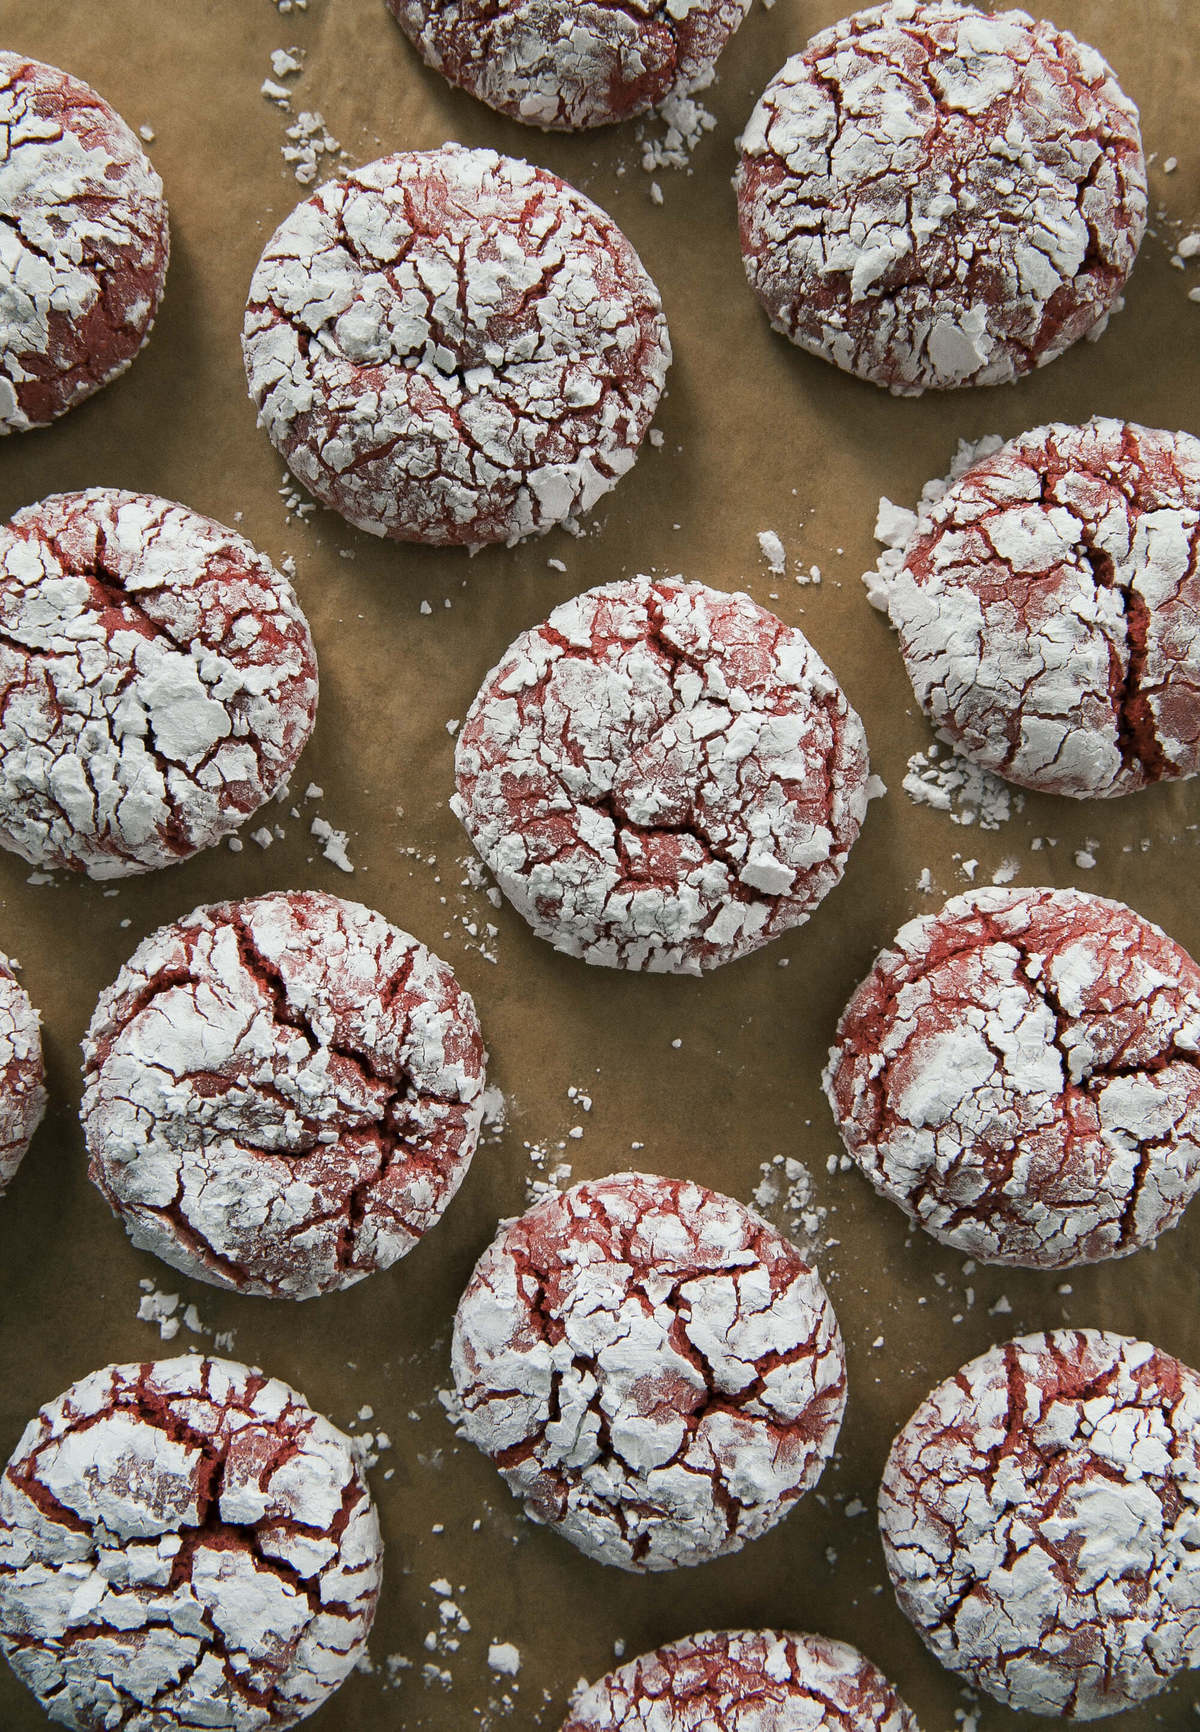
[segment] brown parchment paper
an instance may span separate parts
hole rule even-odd
[[[280,836],[109,888],[65,878],[39,884],[13,855],[0,855],[0,947],[15,954],[44,1020],[52,1109],[0,1211],[0,1458],[39,1404],[100,1364],[213,1345],[187,1326],[169,1344],[137,1313],[142,1281],[179,1297],[209,1332],[230,1332],[232,1354],[293,1382],[339,1424],[389,1434],[372,1477],[388,1549],[370,1673],[355,1675],[311,1723],[327,1732],[560,1726],[573,1685],[662,1642],[703,1628],[759,1625],[819,1630],[858,1644],[894,1679],[928,1732],[949,1732],[967,1711],[989,1732],[1037,1722],[967,1696],[924,1652],[887,1588],[872,1509],[889,1439],[932,1384],[1007,1334],[1069,1322],[1137,1333],[1200,1365],[1200,1206],[1154,1253],[1061,1276],[977,1268],[907,1229],[856,1173],[826,1171],[839,1146],[817,1078],[840,1008],[899,923],[950,895],[1012,861],[1016,883],[1076,884],[1125,899],[1200,954],[1200,784],[1085,805],[1032,796],[990,833],[913,803],[901,788],[909,756],[929,743],[887,626],[863,595],[879,495],[911,504],[925,479],[945,472],[957,439],[1106,413],[1200,433],[1200,265],[1172,268],[1172,242],[1200,221],[1200,4],[1195,0],[1054,0],[1054,17],[1105,52],[1142,110],[1155,216],[1122,313],[1105,336],[1014,387],[898,401],[801,354],[770,331],[742,277],[730,184],[736,136],[781,61],[840,13],[838,0],[756,3],[702,101],[716,120],[683,167],[644,171],[638,125],[573,138],[541,134],[495,116],[423,68],[378,0],[318,0],[282,16],[271,0],[0,0],[0,43],[61,65],[94,84],[135,128],[148,124],[171,206],[172,258],[158,329],[128,374],[49,430],[0,441],[0,514],[54,491],[105,483],[160,493],[233,523],[277,561],[290,552],[321,657],[321,714],[288,800],[263,815]],[[379,544],[322,509],[299,521],[280,497],[282,465],[255,424],[237,347],[244,293],[262,244],[303,192],[280,154],[288,124],[316,109],[352,163],[453,138],[526,156],[563,174],[614,214],[662,288],[677,355],[657,424],[663,432],[585,528],[477,556]],[[99,991],[146,932],[207,900],[308,885],[363,899],[434,946],[474,993],[508,1112],[443,1221],[403,1263],[349,1291],[300,1306],[230,1296],[180,1277],[132,1249],[85,1176],[78,1107],[78,1044]],[[510,639],[572,593],[636,570],[672,572],[750,593],[809,634],[863,716],[887,797],[874,803],[843,883],[802,931],[703,980],[626,977],[561,958],[465,881],[466,842],[450,812],[454,722]],[[644,1580],[596,1565],[522,1518],[491,1466],[452,1434],[439,1404],[455,1300],[499,1219],[524,1209],[539,1150],[581,1178],[632,1166],[700,1179],[748,1201],[776,1155],[800,1160],[811,1175],[821,1267],[846,1335],[851,1395],[838,1455],[819,1487],[780,1527],[733,1559]],[[1194,1726],[1194,1678],[1121,1721],[1130,1729]],[[305,49],[288,115],[259,94],[273,48]],[[0,1729],[26,1732],[46,1724],[32,1697],[0,1666]],[[823,577],[818,586],[770,576],[755,539],[766,528]],[[347,833],[353,877],[327,862],[309,829],[314,814]],[[515,1643],[522,1666],[513,1680],[487,1671],[489,1642]],[[438,1621],[447,1596],[470,1627]]]

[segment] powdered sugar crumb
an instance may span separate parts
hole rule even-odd
[[[966,827],[977,823],[979,830],[996,830],[1024,806],[1024,796],[996,775],[973,764],[950,749],[935,742],[926,751],[913,754],[908,761],[908,771],[902,785],[914,803],[949,813],[952,822]]]
[[[348,836],[346,831],[336,830],[327,820],[319,816],[315,816],[310,823],[310,833],[321,843],[323,856],[332,864],[345,873],[351,874],[356,870],[348,857],[347,848]]]
[[[828,1209],[815,1201],[812,1176],[806,1166],[794,1157],[778,1155],[760,1165],[760,1181],[751,1196],[752,1206],[774,1226],[787,1234],[807,1262],[814,1265],[824,1239]]]

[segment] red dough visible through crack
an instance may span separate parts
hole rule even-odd
[[[542,938],[590,963],[653,971],[698,972],[748,953],[804,921],[840,878],[866,812],[868,767],[865,734],[834,677],[803,636],[749,599],[674,578],[641,577],[592,590],[560,606],[544,624],[520,636],[488,675],[460,732],[456,751],[457,813],[501,888]]]
[[[591,1557],[634,1571],[663,1570],[732,1552],[777,1523],[819,1476],[836,1440],[845,1402],[844,1356],[834,1314],[819,1280],[790,1243],[736,1201],[691,1183],[630,1172],[587,1183],[545,1201],[504,1229],[478,1263],[457,1309],[451,1362],[462,1410],[461,1432],[494,1460],[531,1519],[549,1524]]]
[[[939,914],[908,923],[881,955],[844,1012],[824,1082],[844,1143],[874,1186],[938,1239],[982,1260],[1054,1269],[1135,1252],[1177,1222],[1200,1182],[1200,968],[1168,935],[1121,904],[1073,890],[990,888],[953,898]]]
[[[472,1003],[447,966],[413,938],[362,906],[316,892],[290,892],[206,907],[148,937],[100,1000],[85,1041],[85,1089],[82,1113],[93,1178],[136,1242],[191,1275],[247,1293],[300,1299],[351,1284],[397,1260],[440,1217],[465,1175],[478,1138],[485,1054]]]
[[[12,1666],[57,1723],[85,1732],[130,1725],[170,1732],[203,1725],[215,1732],[270,1732],[306,1718],[335,1690],[363,1654],[379,1591],[381,1548],[376,1512],[351,1443],[288,1386],[235,1362],[192,1357],[107,1367],[73,1385],[29,1424],[0,1482],[0,1641]]]
[[[1153,1695],[1200,1656],[1200,1577],[1194,1539],[1200,1519],[1200,1376],[1171,1356],[1143,1342],[1096,1330],[1059,1330],[995,1346],[932,1391],[894,1441],[880,1487],[880,1518],[885,1556],[901,1607],[939,1660],[1014,1709],[1084,1720],[1115,1713]]]
[[[124,370],[146,340],[161,298],[170,242],[162,184],[130,129],[94,91],[68,73],[15,53],[0,51],[0,172],[3,176],[3,233],[0,237],[0,297],[5,309],[0,337],[0,434],[45,425]]]
[[[722,1732],[918,1732],[915,1720],[887,1679],[852,1646],[826,1637],[755,1630],[708,1633],[684,1638],[626,1663],[576,1697],[563,1732]]]
[[[658,292],[626,237],[598,206],[550,172],[488,150],[448,145],[437,151],[396,153],[327,183],[286,218],[262,254],[251,284],[242,340],[248,383],[262,425],[293,473],[316,497],[371,534],[443,546],[515,542],[589,510],[632,465],[663,388],[672,352]]]
[[[1200,770],[1200,439],[1099,417],[1081,426],[1054,424],[1025,433],[972,465],[919,522],[887,590],[888,608],[917,697],[939,731],[973,761],[1027,787],[1079,797],[1115,796]]]
[[[869,381],[903,393],[1006,382],[1051,360],[1076,340],[1101,331],[1132,268],[1147,220],[1147,185],[1137,112],[1097,50],[1021,11],[982,12],[957,0],[898,0],[853,14],[820,34],[789,60],[766,89],[745,131],[737,185],[742,246],[748,277],[777,329],[802,347]]]
[[[505,0],[481,5],[475,0],[387,0],[388,6],[423,58],[446,78],[497,111],[545,129],[574,130],[618,122],[706,83],[723,45],[747,13],[749,0],[582,0],[566,9],[547,0]]]

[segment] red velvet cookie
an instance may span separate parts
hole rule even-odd
[[[975,462],[919,521],[885,595],[917,697],[942,736],[973,761],[1029,788],[1079,797],[1115,797],[1157,781],[1196,775],[1200,763],[1200,439],[1109,419],[1096,419],[1080,426],[1052,424],[1022,435]]]
[[[749,279],[776,328],[802,347],[869,381],[902,393],[1008,381],[1055,358],[1080,337],[1097,334],[1116,304],[1135,259],[1147,218],[1147,184],[1136,110],[1097,51],[1019,10],[985,14],[959,0],[896,0],[852,15],[814,38],[770,83],[743,134],[738,194],[742,247]]]
[[[932,1391],[894,1441],[881,1483],[879,1509],[885,1557],[901,1607],[938,1660],[1014,1709],[1083,1720],[1113,1714],[1156,1694],[1178,1672],[1200,1660],[1200,1578],[1195,1541],[1200,1522],[1200,1376],[1153,1346],[1107,1332],[1059,1330],[995,1346]]]
[[[844,1357],[836,1319],[820,1281],[789,1242],[736,1201],[691,1183],[629,1172],[585,1183],[539,1204],[504,1229],[479,1261],[457,1309],[451,1356],[465,1436],[493,1459],[532,1520],[550,1525],[592,1558],[633,1571],[665,1570],[732,1553],[776,1524],[818,1479],[840,1429],[846,1394]]]
[[[499,4],[481,4],[479,0],[387,0],[389,8],[424,60],[448,80],[497,111],[544,129],[581,130],[627,119],[675,95],[707,85],[721,50],[749,10],[749,0],[585,0],[567,10],[546,0],[499,0]]]
[[[123,371],[145,342],[159,306],[170,247],[162,182],[129,127],[93,90],[69,74],[17,53],[0,50],[0,435],[47,424]]]
[[[487,150],[448,145],[439,150],[391,155],[323,186],[281,223],[254,272],[244,326],[243,348],[250,391],[268,435],[294,474],[317,498],[369,533],[408,541],[474,546],[540,534],[594,505],[632,465],[661,393],[672,353],[658,293],[625,235],[596,205],[549,172]]]
[[[559,606],[544,624],[520,636],[484,681],[457,739],[455,811],[504,892],[542,938],[592,964],[693,974],[739,957],[803,922],[839,880],[867,809],[868,761],[863,727],[831,673],[801,633],[743,596],[672,578],[638,577],[592,590]]]
[[[84,1042],[85,1084],[82,1112],[91,1176],[136,1243],[194,1277],[250,1294],[300,1299],[350,1285],[403,1256],[441,1215],[465,1175],[478,1139],[485,1053],[472,1002],[443,962],[376,912],[319,892],[285,892],[203,908],[147,937],[100,1000]]]
[[[982,1261],[1055,1269],[1132,1253],[1176,1224],[1200,1182],[1200,967],[1164,933],[1123,905],[1078,891],[992,887],[953,898],[939,914],[909,922],[881,955],[844,1012],[824,1081],[845,1145],[877,1190],[936,1238]]]
[[[0,956],[0,1195],[8,1188],[43,1117],[47,1102],[38,1015],[7,961]]]
[[[763,1631],[705,1633],[677,1641],[619,1667],[577,1696],[562,1732],[736,1732],[918,1732],[914,1717],[882,1674],[850,1645],[824,1637]]]
[[[10,1663],[55,1723],[84,1732],[126,1727],[166,1732],[273,1732],[313,1714],[363,1658],[380,1586],[381,1544],[375,1509],[350,1442],[289,1386],[234,1362],[190,1356],[151,1363],[110,1366],[75,1383],[28,1425],[0,1481],[0,1642]]]
[[[291,586],[243,537],[180,504],[113,489],[52,496],[24,509],[0,530],[0,684],[6,696],[0,720],[0,842],[33,864],[113,878],[172,864],[228,835],[285,783],[313,729],[318,691],[316,660],[309,629]]]

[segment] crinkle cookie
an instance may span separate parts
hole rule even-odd
[[[676,95],[707,85],[721,50],[749,11],[749,0],[586,0],[565,10],[547,0],[500,0],[492,5],[476,0],[387,0],[388,6],[426,63],[488,106],[523,122],[552,130],[582,130],[626,119]]]
[[[893,1443],[880,1488],[879,1509],[885,1557],[902,1608],[939,1661],[1015,1709],[1084,1720],[1116,1713],[1160,1691],[1178,1671],[1200,1662],[1200,1376],[1149,1344],[1108,1332],[1061,1330],[1023,1337],[994,1347],[943,1383],[923,1402]]]
[[[492,1459],[532,1520],[550,1525],[591,1558],[639,1573],[696,1564],[737,1550],[775,1525],[817,1480],[836,1442],[846,1399],[844,1355],[834,1312],[817,1276],[789,1242],[736,1201],[697,1185],[634,1172],[582,1184],[544,1201],[504,1228],[479,1261],[457,1309],[451,1363],[462,1410],[460,1432]]]
[[[191,1276],[247,1294],[302,1299],[354,1283],[401,1258],[437,1219],[460,1186],[480,1131],[485,1053],[473,1005],[449,968],[416,940],[363,906],[317,892],[280,892],[245,901],[207,906],[146,938],[98,1003],[84,1042],[83,1122],[92,1178],[137,1245]]]
[[[0,956],[0,1195],[8,1188],[43,1117],[47,1103],[38,1015],[7,961]]]
[[[76,1382],[28,1425],[0,1481],[0,1641],[11,1665],[57,1724],[83,1732],[172,1732],[203,1727],[215,1732],[269,1732],[308,1717],[333,1693],[364,1654],[380,1586],[381,1544],[376,1513],[350,1441],[285,1384],[238,1363],[191,1356],[149,1363],[110,1366]]]
[[[1200,968],[1168,935],[1123,905],[1077,890],[989,888],[954,897],[939,914],[906,923],[853,996],[841,1020],[823,1082],[846,1147],[877,1190],[940,1241],[982,1261],[1051,1269],[1130,1254],[1176,1224],[1200,1183]]]
[[[956,0],[899,1],[859,12],[820,34],[788,61],[764,93],[744,133],[737,187],[743,256],[750,281],[776,329],[804,348],[865,379],[899,392],[1007,382],[1053,359],[1081,337],[1100,334],[1133,265],[1147,216],[1147,182],[1136,110],[1097,51],[1020,10],[985,14]]]
[[[162,182],[129,127],[93,90],[66,72],[16,53],[0,51],[0,435],[46,425],[125,370],[148,336],[160,302],[170,247]]]
[[[290,584],[241,536],[177,503],[113,489],[52,496],[24,509],[0,530],[0,687],[6,695],[0,721],[0,842],[34,865],[80,871],[104,880],[169,865],[223,838],[274,795],[292,770],[313,729],[318,691],[317,666],[309,628]]]
[[[1200,765],[1200,439],[1109,419],[1095,419],[1081,426],[1054,424],[1025,433],[978,460],[922,515],[886,588],[887,606],[917,698],[943,737],[974,762],[1028,788],[1078,797],[1115,797],[1159,780],[1196,775]]]
[[[705,1633],[677,1641],[620,1666],[577,1697],[562,1732],[730,1732],[918,1732],[915,1719],[885,1677],[855,1649],[844,1643],[820,1636],[760,1631]]]
[[[505,894],[541,937],[591,964],[694,974],[738,957],[803,922],[841,877],[867,808],[868,765],[865,733],[834,677],[803,635],[745,597],[682,580],[641,576],[588,591],[557,608],[546,622],[519,637],[485,679],[457,739],[455,811]]]
[[[249,385],[262,425],[293,473],[316,497],[368,533],[407,541],[475,546],[538,535],[591,506],[631,467],[662,392],[671,351],[659,295],[629,242],[603,211],[552,173],[488,150],[448,145],[439,150],[393,154],[328,183],[286,217],[262,255],[251,285],[242,341]]]

